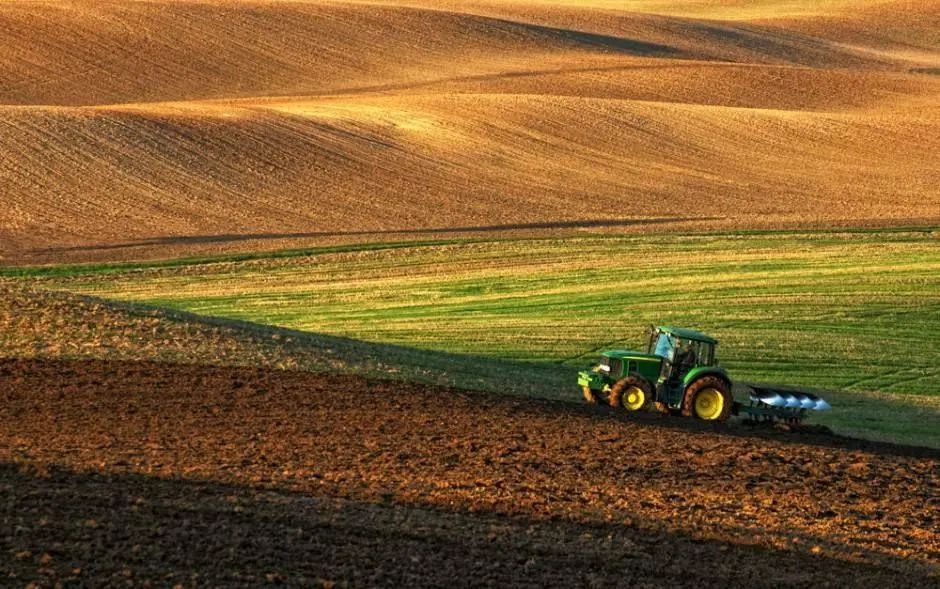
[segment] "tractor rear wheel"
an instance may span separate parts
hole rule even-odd
[[[640,410],[645,408],[653,398],[652,389],[647,381],[637,376],[630,375],[616,382],[610,390],[609,403],[614,408],[623,408],[631,412]]]
[[[725,421],[730,417],[733,401],[729,384],[723,379],[713,376],[705,376],[688,387],[683,402],[682,413],[686,416],[693,416],[699,419],[711,421]]]

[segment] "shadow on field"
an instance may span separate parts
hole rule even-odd
[[[495,233],[507,231],[626,227],[713,220],[713,217],[665,217],[645,219],[610,219],[523,223],[492,225],[413,229],[371,230],[336,232],[311,232],[255,233],[158,237],[120,243],[46,248],[31,250],[30,254],[47,254],[82,251],[102,251],[154,246],[189,245],[232,243],[259,240],[281,240],[315,238],[356,237],[379,235],[399,235],[403,236],[437,234],[444,235],[486,233]]]
[[[562,39],[577,45],[635,56],[653,57],[686,58],[692,56],[689,52],[667,45],[618,36],[587,32],[569,28],[560,28],[513,20],[493,18],[489,20],[513,27],[519,27],[537,35],[545,36],[551,39]]]
[[[908,573],[816,555],[697,540],[673,532],[653,531],[632,525],[581,523],[565,519],[534,520],[483,512],[447,511],[389,502],[372,503],[301,495],[280,490],[228,485],[210,481],[161,479],[134,473],[79,473],[56,467],[0,463],[0,521],[4,530],[2,567],[6,581],[20,587],[36,581],[41,587],[61,581],[93,586],[152,583],[156,586],[330,586],[481,586],[692,587],[699,589],[714,587],[859,586],[926,587],[932,582],[921,573]]]

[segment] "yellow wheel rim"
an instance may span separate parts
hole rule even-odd
[[[724,396],[717,390],[713,388],[707,388],[700,391],[696,396],[694,402],[694,410],[697,417],[704,420],[715,420],[721,415],[724,407]]]
[[[622,403],[625,408],[631,411],[636,411],[640,409],[644,406],[646,400],[644,391],[638,387],[634,386],[625,391],[622,398]]]

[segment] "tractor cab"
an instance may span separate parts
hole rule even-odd
[[[650,327],[647,353],[662,358],[661,372],[659,382],[681,381],[692,369],[699,367],[716,366],[715,348],[718,342],[713,338],[696,330],[668,327]]]

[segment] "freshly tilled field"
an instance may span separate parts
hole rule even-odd
[[[284,371],[94,361],[6,360],[0,362],[0,560],[6,583],[49,585],[70,579],[81,584],[227,585],[448,585],[777,587],[782,586],[936,586],[940,545],[937,522],[940,457],[936,451],[863,442],[839,437],[748,429],[738,424],[717,428],[657,415],[630,417],[578,404],[505,398],[418,385]]]

